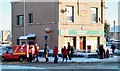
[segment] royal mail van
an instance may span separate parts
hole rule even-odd
[[[28,50],[29,52],[29,46],[27,45],[19,45],[15,46],[11,46],[13,47],[5,52],[7,53],[3,53],[2,56],[2,60],[17,60],[21,61],[21,62],[29,57]]]

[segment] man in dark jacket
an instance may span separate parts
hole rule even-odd
[[[47,44],[45,44],[44,53],[45,54],[46,62],[48,62],[49,61],[48,56],[49,50]]]
[[[71,59],[71,46],[69,42],[68,43],[68,55],[70,61]]]
[[[102,44],[101,46],[100,44],[99,49],[99,55],[100,59],[103,59],[105,56],[105,51]]]
[[[115,46],[112,44],[111,46],[112,52],[114,55]]]

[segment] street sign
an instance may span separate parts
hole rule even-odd
[[[44,36],[45,40],[49,39],[48,38],[48,36]]]

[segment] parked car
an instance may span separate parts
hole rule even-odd
[[[118,49],[120,49],[120,40],[115,40],[114,43],[115,47]]]
[[[44,57],[44,49],[40,49],[39,51],[39,55],[40,57]],[[49,50],[48,56],[53,56],[53,51],[54,50],[50,49]]]
[[[109,48],[111,48],[112,43],[111,45],[111,43],[106,43],[106,47]]]

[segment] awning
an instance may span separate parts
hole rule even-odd
[[[20,36],[19,39],[22,40],[22,39],[25,40],[32,37],[35,38],[37,36],[34,34],[29,34],[25,36]]]
[[[27,37],[35,37],[37,35],[33,34],[28,34]]]
[[[25,39],[26,41],[27,37],[28,36],[20,36],[19,39]]]

